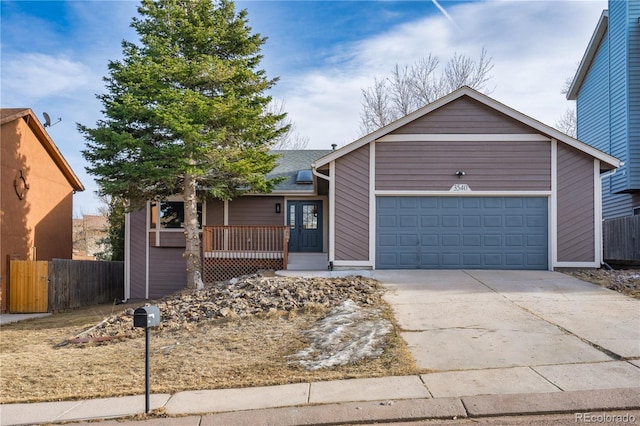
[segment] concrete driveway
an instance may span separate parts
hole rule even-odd
[[[392,306],[406,341],[419,367],[433,372],[422,377],[434,396],[450,396],[462,394],[542,392],[574,390],[640,387],[640,301],[559,273],[543,271],[428,270],[418,271],[395,271],[375,271],[372,275],[390,289],[385,298]]]

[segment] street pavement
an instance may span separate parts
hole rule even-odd
[[[627,414],[627,424],[640,422],[636,412],[640,409],[640,301],[559,273],[544,271],[369,271],[365,273],[379,280],[389,289],[385,297],[392,307],[403,336],[419,367],[428,373],[412,376],[344,380],[252,388],[179,392],[175,394],[153,394],[151,400],[152,418],[144,417],[144,395],[92,400],[0,405],[0,425],[54,423],[94,419],[127,418],[135,424],[174,425],[241,425],[252,424],[295,425],[360,423],[364,424],[421,421],[428,419],[487,419],[504,416],[568,413],[575,416],[575,423],[589,423],[589,413],[607,412]],[[339,272],[306,273],[296,270],[295,274],[332,276]],[[107,421],[101,425],[121,424]]]

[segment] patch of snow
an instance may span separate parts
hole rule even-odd
[[[311,371],[339,365],[345,365],[366,357],[375,357],[382,354],[385,337],[392,331],[392,324],[387,320],[382,318],[380,309],[364,308],[349,299],[330,311],[326,317],[316,323],[314,327],[304,333],[311,342],[309,347],[292,356],[301,366]]]

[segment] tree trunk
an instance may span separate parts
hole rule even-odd
[[[187,284],[187,288],[194,289],[201,289],[204,287],[201,273],[201,243],[199,233],[199,226],[197,210],[196,181],[193,175],[187,175],[185,178],[184,201],[184,215],[185,217],[184,230],[186,241],[184,256],[186,260]]]

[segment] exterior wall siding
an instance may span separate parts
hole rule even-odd
[[[173,247],[182,248],[186,247],[186,239],[184,233],[185,232],[181,230],[175,231],[164,231],[160,230],[159,233],[159,247]],[[150,232],[150,239],[149,244],[152,248],[156,246],[156,235],[155,231]]]
[[[637,192],[632,194],[625,193],[621,194],[615,194],[611,192],[611,177],[606,177],[602,180],[603,204],[603,219],[607,220],[610,219],[632,215],[634,207],[640,207],[640,193]]]
[[[465,134],[510,134],[515,133],[519,134],[536,133],[534,130],[518,121],[504,115],[471,98],[465,96],[458,99],[392,132],[391,134],[435,134],[442,133]]]
[[[610,76],[609,100],[611,107],[610,124],[611,154],[626,163],[611,179],[611,188],[614,193],[628,189],[628,92],[627,69],[628,48],[627,41],[626,1],[610,1],[609,6],[609,33],[610,53],[609,58]]]
[[[279,226],[284,225],[285,217],[284,198],[275,196],[245,196],[229,202],[229,225],[256,225]],[[281,203],[281,213],[275,213],[275,203]]]
[[[576,105],[578,124],[577,133],[578,139],[606,153],[610,153],[609,120],[609,69],[608,65],[609,49],[608,36],[607,34],[600,45],[586,77],[577,97]]]
[[[633,1],[631,2],[626,2],[628,10],[627,20],[629,53],[628,62],[628,87],[629,93],[628,98],[629,140],[628,138],[629,160],[629,185],[630,189],[640,191],[640,24],[638,23],[640,18],[640,1]]]
[[[133,299],[145,298],[146,261],[146,241],[145,237],[146,229],[146,218],[147,212],[146,208],[139,211],[133,212],[129,214],[129,226],[130,234],[129,238],[130,242],[129,247],[130,251],[126,254],[129,260],[130,288],[130,297]]]
[[[207,200],[205,204],[205,217],[206,225],[215,226],[219,226],[224,225],[224,202],[220,200]]]
[[[184,248],[163,248],[150,247],[149,258],[150,265],[149,272],[149,299],[159,298],[163,296],[182,289],[186,288],[186,262],[183,256]]]
[[[557,222],[558,226],[557,241],[558,261],[581,262],[591,262],[595,261],[594,208],[594,172],[593,159],[577,150],[561,143],[558,147],[558,169]]]
[[[366,145],[343,157],[336,160],[335,177],[335,260],[358,260],[365,261],[369,259],[369,145]]]
[[[447,191],[455,184],[466,183],[473,190],[495,191],[500,190],[534,190],[547,191],[551,189],[550,173],[551,143],[545,142],[389,142],[376,144],[376,190],[420,190]],[[459,170],[465,171],[466,175],[460,179],[454,173]]]

